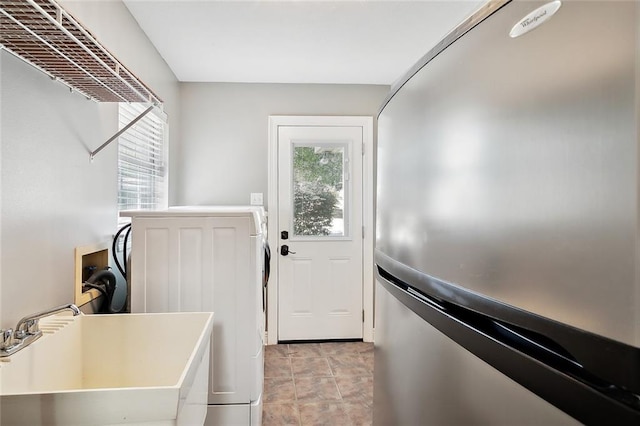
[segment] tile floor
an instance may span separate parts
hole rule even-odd
[[[373,344],[360,342],[333,342],[327,343],[284,344],[265,346],[265,367],[263,417],[263,426],[282,425],[333,425],[331,426],[372,425],[373,389]]]

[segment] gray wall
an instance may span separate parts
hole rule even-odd
[[[2,102],[0,113],[2,117],[1,142],[2,206],[1,219],[2,267],[0,284],[2,293],[1,326],[5,328],[15,325],[20,316],[60,304],[73,302],[74,247],[104,241],[116,227],[116,150],[109,149],[96,158],[93,164],[89,164],[88,149],[99,144],[104,135],[117,131],[117,105],[100,105],[74,93],[2,50],[1,64],[2,80],[1,92]]]
[[[267,198],[268,158],[268,115],[352,115],[375,116],[382,101],[389,91],[389,86],[357,85],[249,84],[223,83],[181,83],[181,145],[175,161],[176,167],[172,172],[173,185],[177,192],[173,204],[191,205],[218,204],[224,205],[249,204],[251,192],[263,192],[265,205]]]
[[[90,165],[88,153],[118,130],[117,104],[98,104],[77,94],[6,52],[1,51],[0,59],[0,328],[13,327],[21,316],[60,304],[73,302],[74,278],[74,247],[108,241],[117,229],[117,186],[116,145],[108,146]],[[104,2],[63,2],[65,6],[124,63],[166,101],[168,113],[177,115],[178,82],[153,48],[121,2]]]
[[[175,76],[153,45],[146,36],[121,0],[63,0],[58,2],[80,22],[91,31],[94,36],[102,43],[131,71],[149,86],[164,102],[163,107],[168,116],[169,130],[169,171],[175,169],[176,165],[173,160],[175,151],[179,149],[180,144],[177,136],[180,131],[179,85]],[[176,190],[169,178],[169,202],[172,203]]]
[[[0,328],[12,327],[21,316],[73,300],[74,278],[74,247],[110,240],[116,229],[116,144],[102,151],[90,165],[88,153],[117,131],[117,105],[89,101],[2,50],[0,59]],[[249,192],[262,192],[267,200],[268,115],[374,115],[388,90],[387,86],[179,83],[120,1],[66,1],[61,4],[97,37],[105,46],[164,100],[170,123],[170,204],[249,204]]]

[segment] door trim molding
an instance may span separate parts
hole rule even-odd
[[[362,127],[364,154],[362,166],[363,180],[362,195],[363,199],[362,220],[364,226],[363,251],[363,307],[364,311],[363,340],[367,342],[373,342],[374,286],[373,261],[374,241],[374,157],[373,134],[373,117],[363,116],[269,116],[268,177],[268,194],[266,207],[268,214],[268,241],[275,258],[277,256],[279,243],[278,192],[278,130],[280,126],[341,126]],[[278,344],[278,261],[272,261],[268,286],[267,301],[267,344]]]

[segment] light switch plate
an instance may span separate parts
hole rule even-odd
[[[253,205],[263,205],[263,193],[251,193],[250,200],[250,204]]]

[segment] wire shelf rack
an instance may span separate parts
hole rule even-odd
[[[163,102],[158,96],[120,62],[85,28],[53,0],[0,0],[0,47],[15,55],[78,92],[89,98],[99,102],[145,102],[159,105]]]

